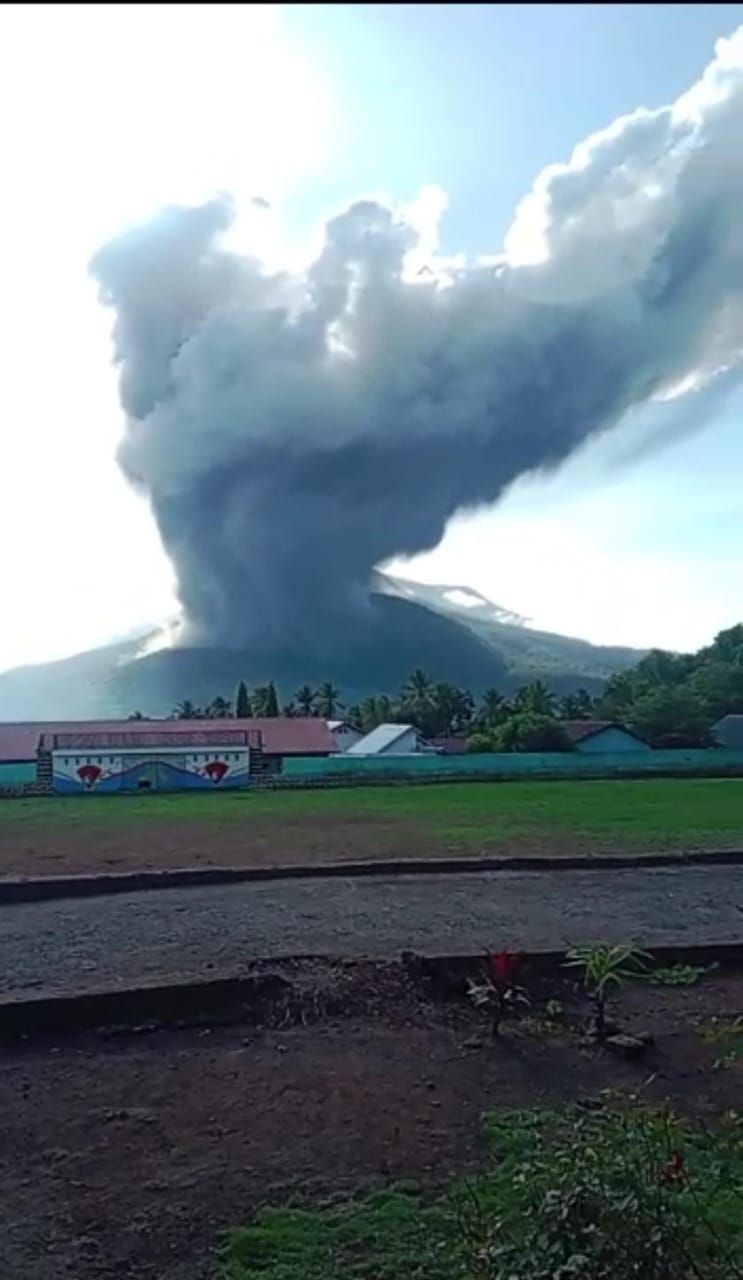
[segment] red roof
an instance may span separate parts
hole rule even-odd
[[[47,734],[97,735],[102,734],[156,734],[160,739],[195,732],[212,740],[224,739],[226,732],[242,731],[249,734],[254,742],[256,732],[260,733],[264,753],[271,755],[327,755],[335,750],[335,743],[324,719],[312,717],[278,718],[223,719],[188,721],[181,720],[28,722],[0,722],[0,762],[35,760],[41,736]]]
[[[429,740],[429,745],[438,749],[441,754],[446,755],[455,755],[466,754],[469,749],[468,740],[463,737],[451,735],[445,736],[435,737]]]

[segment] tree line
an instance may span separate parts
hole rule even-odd
[[[510,697],[493,687],[477,699],[467,689],[435,680],[423,669],[414,670],[395,695],[370,695],[357,704],[345,706],[338,688],[329,680],[314,689],[306,683],[283,705],[274,682],[251,689],[241,679],[232,701],[219,696],[203,708],[186,699],[172,710],[171,719],[276,717],[281,716],[341,719],[365,734],[381,723],[412,723],[426,739],[455,735],[467,738],[470,751],[538,751],[571,749],[563,721],[601,719],[621,723],[660,747],[691,747],[712,745],[712,725],[726,713],[743,713],[743,623],[719,633],[713,643],[695,654],[679,655],[654,649],[633,668],[612,675],[601,694],[593,697],[585,688],[559,698],[541,679],[528,682]],[[129,719],[145,719],[137,711]]]
[[[415,669],[394,697],[384,693],[367,697],[357,704],[346,706],[337,687],[328,680],[315,689],[306,683],[282,706],[275,682],[250,690],[244,680],[239,682],[233,701],[218,696],[203,708],[188,698],[174,706],[170,718],[184,720],[266,717],[317,717],[326,720],[340,719],[365,734],[383,722],[413,724],[426,739],[454,735],[468,737],[472,750],[567,749],[569,745],[559,725],[560,719],[591,718],[595,706],[586,689],[559,699],[540,679],[526,684],[510,699],[496,688],[488,689],[478,701],[468,690],[443,682],[437,682],[423,670]],[[145,720],[141,712],[133,712],[129,720]]]

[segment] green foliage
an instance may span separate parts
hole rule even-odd
[[[691,689],[683,688],[656,688],[640,695],[634,702],[627,716],[632,727],[659,747],[688,746],[710,746],[712,741],[710,719],[700,702]]]
[[[556,712],[556,699],[554,693],[540,680],[535,680],[524,686],[517,692],[513,704],[515,712],[541,717],[553,717]]]
[[[351,1202],[312,1209],[263,1209],[249,1226],[229,1233],[220,1256],[218,1280],[689,1280],[740,1280],[743,1270],[743,1128],[733,1113],[718,1131],[691,1129],[664,1113],[585,1112],[576,1108],[563,1111],[496,1112],[485,1123],[491,1157],[483,1174],[454,1183],[444,1195],[429,1200],[413,1189],[396,1186]]]
[[[211,718],[221,719],[231,717],[232,713],[231,703],[227,700],[218,696],[212,700],[206,710],[206,717]]]
[[[579,688],[576,693],[569,694],[560,699],[558,709],[560,718],[568,720],[589,720],[595,715],[594,700],[585,688]]]
[[[235,713],[236,717],[242,719],[252,717],[252,708],[248,689],[244,680],[240,680],[236,693],[235,704]]]
[[[490,750],[506,752],[535,752],[566,751],[571,750],[571,745],[560,723],[550,715],[533,712],[524,712],[512,715],[498,728],[489,735],[491,745]]]
[[[720,1048],[721,1053],[713,1065],[718,1069],[730,1067],[743,1057],[743,1016],[739,1016],[729,1021],[720,1021],[716,1018],[712,1020],[704,1035],[707,1040]]]
[[[268,685],[259,687],[254,690],[252,701],[254,713],[257,717],[277,717],[279,712],[277,691],[272,680]]]
[[[188,720],[203,719],[205,714],[203,710],[195,705],[192,701],[185,699],[178,703],[171,714],[171,719]]]
[[[316,714],[326,720],[336,718],[343,705],[340,699],[340,692],[327,680],[320,687],[314,696],[314,706]]]
[[[312,1211],[293,1208],[262,1210],[251,1225],[231,1234],[224,1249],[219,1272],[220,1280],[372,1280],[413,1280],[449,1280],[454,1277],[461,1249],[453,1228],[454,1219],[450,1208],[444,1201],[427,1206],[418,1194],[393,1187],[355,1202]]]
[[[585,988],[595,1004],[595,1033],[601,1038],[605,1035],[606,1027],[605,1018],[606,1002],[610,987],[620,988],[627,980],[644,974],[649,955],[630,944],[613,945],[596,943],[575,946],[568,950],[565,963],[567,968],[575,968],[581,971]]]
[[[690,986],[696,984],[704,975],[718,969],[718,964],[714,963],[708,966],[699,966],[679,963],[668,967],[657,966],[648,976],[649,981],[654,985],[675,986]]]
[[[623,723],[658,746],[712,746],[712,724],[727,712],[743,712],[743,623],[720,633],[712,644],[695,655],[676,655],[654,649],[632,669],[622,671],[610,677],[602,696],[594,700],[584,687],[558,701],[553,691],[539,678],[521,687],[510,702],[498,688],[487,689],[477,707],[469,690],[435,679],[420,667],[412,672],[395,699],[384,693],[364,698],[354,712],[354,723],[365,732],[386,721],[412,723],[425,738],[468,733],[474,751],[545,751],[570,749],[558,720],[604,718]],[[305,683],[284,712],[335,718],[343,707],[340,691],[329,680],[316,691]],[[255,690],[252,709],[257,716],[279,715],[274,682]],[[198,719],[205,714],[190,701],[184,701],[172,712],[177,718]],[[207,714],[230,714],[213,708],[224,700],[216,697]]]
[[[495,688],[489,688],[483,695],[476,722],[479,729],[490,729],[498,727],[513,713],[513,708],[504,695]]]
[[[739,624],[718,634],[713,643],[693,655],[676,655],[657,650],[652,651],[635,668],[612,675],[597,705],[599,714],[626,723],[647,736],[658,746],[709,746],[712,725],[726,713],[743,713],[743,625]]]
[[[297,692],[294,696],[294,702],[298,710],[298,714],[304,717],[310,716],[314,713],[315,707],[315,692],[308,684],[304,684]]]

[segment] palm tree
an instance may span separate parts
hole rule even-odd
[[[425,702],[412,707],[412,714],[423,736],[430,737],[460,732],[471,722],[474,703],[470,692],[444,682],[439,682],[433,688],[430,702]]]
[[[516,710],[542,716],[555,716],[555,694],[541,680],[535,680],[518,690],[514,704]]]
[[[481,724],[491,727],[497,727],[507,719],[511,711],[510,704],[504,695],[496,688],[490,688],[484,693],[478,718]]]
[[[344,707],[340,699],[340,691],[335,688],[330,681],[325,681],[315,693],[315,704],[318,715],[326,720],[336,718],[339,711]]]
[[[205,718],[202,710],[195,705],[191,700],[185,699],[178,703],[171,714],[171,719],[188,720],[192,720]]]
[[[360,727],[366,732],[370,731],[382,722],[383,717],[380,715],[378,703],[378,699],[373,696],[367,696],[361,703],[359,709],[359,717]]]
[[[432,678],[422,669],[418,668],[413,671],[401,689],[400,696],[402,702],[416,704],[429,703],[433,700],[434,692],[434,684]]]
[[[389,695],[385,694],[381,694],[376,699],[376,711],[378,719],[376,723],[385,723],[389,722],[400,715],[400,710],[393,702]]]
[[[206,714],[208,718],[228,718],[232,716],[231,703],[220,696],[216,696],[212,701],[207,708]]]
[[[143,714],[137,709],[126,718],[130,721],[142,721],[144,718]]]
[[[594,713],[594,707],[593,700],[587,690],[581,688],[574,693],[566,695],[559,700],[559,715],[561,719],[572,720],[589,720]]]
[[[356,704],[347,707],[345,719],[347,724],[358,730],[363,729],[363,714],[360,706]]]
[[[307,717],[312,715],[315,710],[315,701],[316,695],[309,685],[305,684],[294,694],[294,699],[300,715]]]

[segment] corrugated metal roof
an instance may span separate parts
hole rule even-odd
[[[335,749],[335,743],[325,721],[315,717],[281,718],[283,717],[220,720],[160,720],[134,721],[129,720],[37,722],[0,722],[0,762],[34,761],[42,734],[69,734],[153,732],[167,736],[192,731],[209,735],[209,742],[225,733],[225,724],[232,731],[238,729],[244,732],[260,734],[264,753],[271,755],[330,755]]]
[[[376,727],[347,750],[345,755],[371,755],[380,753],[386,750],[401,737],[412,730],[417,733],[412,725],[388,724],[381,724]]]

